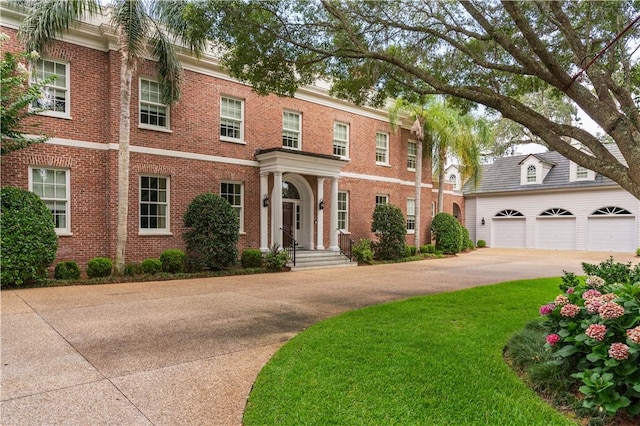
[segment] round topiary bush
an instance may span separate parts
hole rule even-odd
[[[161,268],[163,272],[174,273],[180,273],[184,272],[186,256],[184,251],[179,249],[169,249],[162,252],[159,259],[161,263]]]
[[[376,233],[378,240],[374,247],[374,252],[377,258],[384,260],[396,260],[405,256],[405,238],[406,234],[405,221],[404,217],[400,208],[390,204],[380,204],[374,209],[371,231]]]
[[[89,278],[93,278],[106,277],[111,275],[113,268],[113,264],[110,258],[98,257],[92,259],[88,261],[86,271]]]
[[[80,269],[78,265],[75,261],[65,261],[57,264],[55,268],[54,277],[58,280],[75,280],[80,279],[81,273]]]
[[[486,241],[484,240],[478,240],[477,242],[477,246],[478,248],[482,248],[486,247]]]
[[[258,268],[262,267],[263,259],[262,253],[259,249],[251,248],[250,249],[246,249],[242,252],[241,259],[241,264],[243,268]]]
[[[148,274],[157,274],[163,270],[163,265],[160,259],[152,258],[146,258],[141,264],[141,269],[143,273]]]
[[[458,221],[453,215],[446,213],[439,213],[432,219],[431,228],[432,234],[435,240],[435,248],[446,254],[453,254],[458,253],[463,245],[463,235],[462,228]]]
[[[1,207],[0,212],[0,236],[1,240],[0,265],[0,286],[19,285],[24,283],[35,282],[46,278],[46,269],[55,260],[58,244],[58,239],[55,229],[52,213],[38,196],[31,192],[22,189],[11,187],[5,187],[0,190]]]
[[[189,205],[184,216],[184,225],[188,230],[182,235],[187,247],[187,252],[190,267],[194,269],[206,269],[217,270],[235,265],[238,257],[237,243],[239,236],[239,218],[232,206],[224,199],[218,195],[210,193],[198,195]]]

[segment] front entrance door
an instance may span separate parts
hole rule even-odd
[[[283,202],[282,206],[283,221],[282,219],[283,227],[283,246],[288,247],[292,245],[292,237],[295,238],[294,214],[295,208],[295,204],[291,202]]]

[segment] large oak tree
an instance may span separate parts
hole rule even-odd
[[[612,179],[640,200],[640,73],[638,45],[640,41],[640,1],[597,2],[461,1],[399,1],[261,0],[224,1],[204,0],[190,4],[190,15],[199,24],[208,19],[212,29],[211,36],[219,40],[222,59],[233,76],[251,83],[259,94],[272,92],[291,96],[299,86],[313,82],[320,76],[331,78],[333,94],[360,103],[380,105],[388,97],[435,94],[445,94],[488,107],[528,129],[533,136],[571,160]],[[616,157],[599,137],[575,125],[555,120],[525,94],[551,91],[558,99],[571,102],[584,111],[618,147],[622,157]],[[572,139],[591,150],[591,155],[571,144]]]

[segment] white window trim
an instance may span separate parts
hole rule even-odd
[[[344,155],[340,155],[340,158],[345,159],[349,159],[349,155],[350,135],[350,127],[349,123],[341,122],[337,121],[335,122],[334,123],[334,132],[333,145],[335,148],[335,141],[337,140],[335,135],[336,125],[342,125],[346,127],[346,140],[342,141],[341,139],[340,142],[345,142],[345,153]]]
[[[284,110],[282,116],[282,136],[284,137],[284,131],[294,132],[298,132],[298,146],[296,147],[285,146],[282,142],[282,147],[287,149],[296,150],[302,150],[302,113],[298,111],[290,110]],[[285,113],[298,115],[298,130],[294,130],[285,128],[284,123],[284,115]]]
[[[387,133],[380,132],[376,132],[375,145],[376,151],[375,149],[376,155],[376,164],[379,165],[388,166],[389,164],[389,134]],[[378,161],[377,156],[378,147],[377,143],[378,139],[378,135],[384,135],[386,140],[385,156],[385,160],[382,162]]]
[[[142,129],[151,130],[169,133],[172,133],[170,117],[171,117],[171,111],[170,105],[160,103],[144,102],[151,105],[155,105],[162,106],[166,107],[166,126],[156,126],[144,123],[141,122],[142,113],[142,109],[141,107],[143,102],[142,97],[142,81],[146,81],[155,83],[160,84],[157,79],[143,76],[138,78],[138,128]]]
[[[243,181],[221,180],[218,189],[218,194],[222,197],[222,190],[221,185],[224,183],[229,184],[240,185],[240,206],[239,227],[239,232],[244,235],[245,232],[244,227],[245,205],[245,196],[244,198],[245,193],[244,188],[245,186]],[[236,207],[232,205],[232,207]]]
[[[414,219],[413,224],[414,222],[414,229],[406,229],[407,234],[415,234],[416,215],[415,212],[416,206],[416,202],[415,198],[407,198],[407,219],[405,225],[408,225],[409,211],[409,202],[413,200],[413,206],[414,210],[412,215]]]
[[[66,228],[55,228],[56,234],[59,236],[72,236],[73,234],[71,231],[71,205],[70,201],[71,196],[70,177],[70,169],[57,167],[32,165],[34,166],[29,166],[28,179],[29,190],[33,192],[33,169],[40,169],[60,171],[65,171],[66,199]]]
[[[578,177],[578,171],[580,166],[574,162],[570,162],[570,182],[583,181],[591,181],[595,180],[595,172],[585,167],[583,167],[587,172],[586,177]]]
[[[338,194],[344,193],[346,196],[346,209],[344,210],[345,214],[345,228],[339,228],[340,230],[341,231],[345,233],[349,233],[349,192],[347,191],[339,191]],[[342,210],[338,210],[339,214]],[[339,206],[339,201],[338,204]]]
[[[387,194],[377,194],[375,195],[376,199],[376,206],[380,204],[389,204],[389,195]],[[377,200],[378,197],[382,197],[385,198],[386,202],[384,203],[378,203]]]
[[[70,65],[69,61],[47,58],[49,57],[42,57],[41,60],[65,65],[66,91],[66,105],[65,112],[52,111],[48,111],[50,110],[39,112],[38,115],[67,119],[72,119],[71,114],[71,86]],[[31,67],[30,72],[30,81],[33,83],[37,82],[33,78],[33,70]],[[28,108],[32,108],[31,106]]]
[[[154,174],[140,174],[138,177],[138,215],[137,219],[138,223],[139,235],[144,236],[168,236],[172,235],[170,222],[171,214],[171,205],[170,201],[171,195],[171,180],[170,176]],[[162,178],[166,179],[167,185],[166,196],[166,228],[141,228],[141,209],[140,207],[142,203],[142,177]]]
[[[411,167],[407,164],[407,170],[410,171],[414,172],[416,171],[417,163],[417,142],[410,139],[407,143],[407,163],[409,162],[409,158],[413,157],[415,166],[413,168]],[[416,147],[415,153],[412,155],[409,154],[409,148],[408,148],[410,144],[414,144]]]
[[[221,95],[220,100],[220,125],[223,118],[227,118],[222,115],[222,99],[225,98],[231,100],[240,102],[240,115],[241,113],[240,122],[240,138],[234,138],[220,135],[220,140],[222,141],[235,143],[242,144],[246,144],[245,139],[244,124],[245,126],[245,111],[244,113],[245,105],[245,100],[240,98],[225,95]],[[218,130],[218,135],[220,132],[220,127]],[[227,119],[236,120],[233,118],[229,118]]]

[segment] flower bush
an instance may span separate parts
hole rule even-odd
[[[561,288],[565,292],[557,296],[553,302],[541,306],[539,312],[544,319],[543,323],[547,331],[546,348],[554,354],[550,363],[568,368],[573,378],[578,379],[579,391],[583,396],[582,403],[583,407],[613,414],[623,410],[633,417],[640,415],[640,283],[637,279],[639,267],[633,269],[628,265],[618,264],[610,260],[599,265],[583,264],[584,270],[593,274],[582,281],[566,271]],[[615,277],[617,281],[606,281],[603,277]]]

